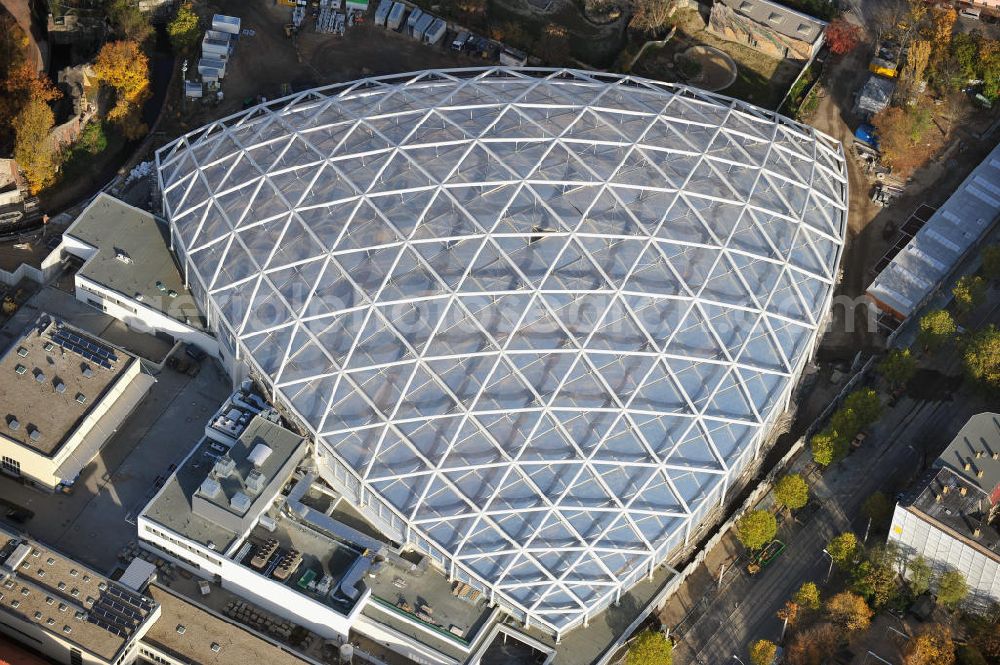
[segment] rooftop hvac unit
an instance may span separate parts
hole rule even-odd
[[[266,477],[256,469],[253,469],[248,475],[245,482],[246,488],[248,491],[255,495],[260,494],[264,489],[266,482]]]
[[[267,515],[262,515],[258,522],[260,526],[273,533],[276,529],[277,525],[274,519]]]
[[[36,428],[33,427],[29,429],[29,438],[33,441],[37,441],[40,439],[41,435],[40,431]]]
[[[132,259],[126,251],[117,247],[115,250],[115,258],[120,261],[127,264],[132,264]]]
[[[216,498],[221,492],[221,486],[218,481],[208,476],[201,484],[199,488],[199,493],[206,498]]]
[[[66,392],[66,384],[60,380],[56,379],[54,382],[54,388],[56,392],[61,394]]]
[[[91,367],[85,364],[81,364],[81,372],[83,376],[87,378],[91,378],[94,373]]]
[[[230,498],[230,506],[241,514],[247,513],[252,503],[251,498],[242,492],[238,491]]]
[[[254,467],[259,469],[266,461],[272,453],[272,449],[264,444],[257,444],[252,450],[248,456],[248,459]]]
[[[19,430],[20,426],[19,420],[13,415],[9,415],[7,418],[7,425],[10,430],[15,431]]]
[[[213,474],[220,478],[228,477],[235,469],[235,462],[228,454],[220,457],[215,463],[213,467]]]

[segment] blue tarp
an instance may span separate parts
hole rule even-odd
[[[857,128],[854,134],[855,138],[868,144],[877,149],[878,147],[878,141],[875,128],[871,124],[864,123]]]

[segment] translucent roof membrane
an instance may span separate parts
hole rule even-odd
[[[847,185],[841,145],[814,130],[740,102],[682,87],[579,71],[489,69],[420,72],[313,90],[243,112],[179,139],[157,153],[165,206],[185,259],[249,359],[326,446],[410,525],[412,540],[426,539],[513,608],[557,631],[576,625],[666,556],[703,512],[698,509],[740,470],[800,369],[831,296],[844,236]]]

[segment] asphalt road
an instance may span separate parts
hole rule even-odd
[[[919,472],[923,455],[929,459],[951,438],[946,434],[955,430],[982,406],[966,399],[960,402],[915,402],[905,398],[893,409],[887,412],[862,449],[838,465],[829,481],[817,475],[811,482],[818,508],[811,515],[800,520],[784,520],[778,536],[787,546],[777,562],[754,577],[747,575],[742,568],[725,576],[723,584],[698,620],[681,634],[675,653],[675,662],[715,665],[734,661],[734,654],[746,661],[748,644],[763,637],[777,642],[781,634],[781,622],[775,615],[803,582],[814,581],[823,586],[830,562],[821,551],[833,536],[849,529],[864,535],[867,520],[860,516],[861,503],[873,492],[881,490],[893,495]],[[872,532],[869,540],[882,540],[885,534]]]

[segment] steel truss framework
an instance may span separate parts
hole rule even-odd
[[[318,89],[256,107],[181,138],[157,153],[158,173],[175,243],[197,292],[206,294],[216,324],[333,455],[406,523],[410,541],[441,551],[450,566],[527,619],[559,632],[583,622],[668,556],[751,456],[806,359],[832,294],[845,230],[847,189],[842,148],[827,136],[766,111],[718,95],[634,78],[575,71],[493,68],[420,72]]]

